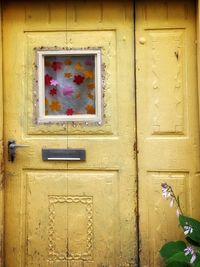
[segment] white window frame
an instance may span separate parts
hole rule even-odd
[[[101,50],[89,50],[82,49],[84,50],[37,50],[38,70],[38,98],[39,96],[38,103],[39,108],[38,121],[39,123],[60,122],[93,122],[102,123],[102,93],[101,58]],[[66,55],[74,56],[95,55],[95,110],[95,114],[71,115],[45,115],[45,72],[44,57],[48,55],[51,56],[61,55],[65,56]]]

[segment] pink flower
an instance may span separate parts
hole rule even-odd
[[[193,230],[192,226],[191,226],[186,223],[187,224],[183,227],[184,229],[184,233],[185,235],[190,234],[194,231]]]
[[[65,86],[62,91],[63,91],[63,95],[68,96],[72,95],[74,91],[72,86]]]
[[[57,84],[58,86],[58,81],[54,79],[51,79],[50,81],[50,85],[56,86]]]
[[[190,258],[190,263],[193,264],[196,259],[196,254],[194,250],[191,246],[189,246],[185,248],[184,251],[186,256],[190,254],[192,255],[191,260]]]
[[[169,187],[166,183],[164,183],[161,185],[162,189],[162,195],[167,199],[171,197],[171,191]]]

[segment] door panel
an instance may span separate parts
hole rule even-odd
[[[139,204],[141,243],[141,266],[161,266],[159,250],[166,240],[173,240],[183,237],[178,227],[178,222],[175,209],[169,209],[169,204],[161,198],[161,183],[166,182],[174,187],[175,193],[180,195],[180,201],[185,213],[198,218],[200,214],[195,201],[199,187],[199,148],[197,91],[196,60],[195,1],[155,1],[141,1],[136,4],[136,52],[137,106],[138,136]]]
[[[42,266],[46,266],[46,260],[52,262],[52,266],[66,266],[66,261],[82,261],[91,262],[95,259],[96,262],[101,262],[103,254],[112,266],[114,266],[116,257],[120,253],[119,248],[119,232],[118,203],[118,175],[117,171],[67,171],[43,171],[39,172],[35,171],[29,171],[25,173],[28,190],[26,197],[27,207],[26,209],[28,217],[27,227],[28,243],[28,265],[33,266],[35,262],[40,262]],[[42,256],[41,254],[41,247],[44,249]],[[55,262],[63,262],[63,265]],[[68,257],[66,254],[66,248],[68,252]],[[35,255],[33,259],[32,255]]]
[[[31,3],[15,3],[15,1],[6,1],[3,7],[4,77],[4,124],[5,145],[9,139],[14,139],[19,143],[29,145],[25,148],[17,149],[16,158],[13,163],[9,162],[6,153],[5,204],[5,267],[56,266],[83,266],[87,267],[96,266],[132,266],[137,258],[137,248],[136,217],[134,213],[136,207],[135,164],[133,146],[135,121],[134,117],[133,50],[133,35],[132,0],[121,3],[110,1],[75,1],[60,1],[56,4],[50,1]],[[104,118],[102,125],[79,123],[37,124],[37,80],[36,73],[37,65],[35,49],[43,47],[55,47],[60,48],[74,49],[81,48],[101,48],[102,54],[103,87],[104,93],[103,101]],[[86,150],[86,162],[42,162],[41,150],[45,148],[82,148]]]

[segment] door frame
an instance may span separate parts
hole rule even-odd
[[[3,72],[2,65],[2,13],[1,0],[0,1],[0,267],[4,266],[3,265],[3,245],[4,235],[3,237],[4,231],[4,189],[3,182],[4,170],[3,143],[3,85],[2,76]]]
[[[2,56],[2,12],[3,12],[1,3],[3,2],[0,0],[0,267],[3,267],[3,258],[4,260],[3,249],[4,245],[3,245],[4,223],[4,181],[3,183],[4,172],[3,141],[3,80],[2,75],[3,73]],[[196,31],[197,37],[196,35],[197,45],[197,79],[198,95],[199,105],[198,103],[199,115],[199,123],[200,121],[200,0],[197,0],[196,17]]]

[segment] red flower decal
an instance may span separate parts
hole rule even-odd
[[[58,89],[54,88],[50,90],[50,94],[53,96],[57,94],[57,90]]]
[[[82,82],[83,84],[83,82],[85,78],[86,77],[84,77],[80,75],[74,75],[74,80],[72,81],[78,85],[80,85]]]
[[[45,76],[45,85],[48,86],[50,85],[50,81],[54,78],[52,77],[47,74]]]
[[[69,115],[73,115],[74,111],[72,108],[68,108],[66,111],[66,114]]]
[[[60,62],[54,61],[51,65],[51,66],[55,72],[56,71],[61,70],[62,66],[62,62]]]

